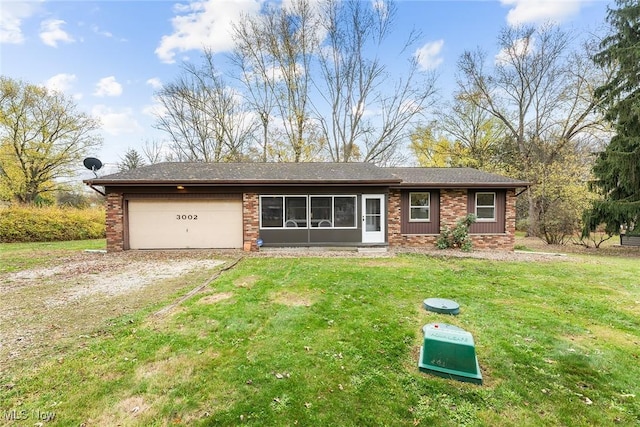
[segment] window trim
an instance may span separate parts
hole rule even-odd
[[[353,194],[261,194],[259,197],[259,228],[266,230],[314,230],[323,229],[327,230],[342,229],[358,229],[358,196]],[[304,198],[306,205],[306,226],[286,227],[286,198]],[[283,215],[281,227],[264,227],[262,219],[263,217],[263,198],[280,198],[282,202]],[[322,219],[324,221],[330,221],[332,226],[311,226],[312,222],[311,213],[311,199],[315,197],[331,198],[331,220]],[[353,226],[335,226],[335,198],[351,198],[354,203]]]
[[[408,196],[409,214],[409,222],[422,223],[426,223],[431,222],[431,192],[427,191],[417,191],[413,192],[409,192]],[[411,202],[411,198],[412,194],[427,194],[428,206],[414,206]],[[417,218],[412,218],[412,208],[423,208],[426,207],[428,216],[427,219]]]
[[[496,216],[497,202],[497,192],[491,192],[483,191],[481,192],[475,192],[475,198],[474,209],[477,222],[496,222],[497,220]],[[478,206],[478,195],[486,195],[489,194],[493,196],[493,205],[484,205]],[[490,218],[480,218],[478,215],[478,207],[485,208],[493,208],[493,216]]]

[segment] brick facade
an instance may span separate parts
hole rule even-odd
[[[106,230],[107,252],[116,252],[124,250],[124,222],[123,199],[123,195],[120,193],[108,193],[106,200],[107,204],[106,213]]]
[[[439,236],[430,234],[402,234],[401,213],[401,191],[392,189],[389,194],[388,205],[388,243],[390,247],[433,247]],[[490,249],[513,250],[515,239],[515,203],[516,199],[514,190],[508,190],[506,196],[505,233],[489,234],[470,234],[474,248],[483,249]],[[454,227],[457,221],[468,213],[467,194],[467,189],[443,189],[440,193],[440,227]]]
[[[402,234],[401,191],[393,188],[389,193],[387,204],[388,247],[433,247],[438,237],[436,234]],[[505,233],[491,234],[471,234],[474,248],[487,249],[513,250],[515,239],[515,190],[508,190],[506,196]],[[116,252],[124,250],[125,236],[124,207],[124,194],[111,192],[107,194],[106,227],[107,252]],[[243,193],[243,250],[248,251],[258,251],[257,240],[259,236],[259,195],[255,193]],[[467,214],[467,190],[463,189],[440,190],[440,225],[453,227],[458,220]]]

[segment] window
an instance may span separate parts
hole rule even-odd
[[[356,227],[355,221],[356,217],[356,198],[352,196],[342,197],[336,196],[334,199],[334,227]]]
[[[413,192],[409,193],[410,215],[409,220],[413,222],[426,222],[430,221],[430,192]]]
[[[278,195],[276,196],[260,196],[260,208],[261,228],[356,228],[356,215],[357,205],[355,196],[286,196]]]
[[[332,216],[332,201],[331,197],[311,197],[311,203],[310,201],[311,211],[311,227],[333,227]]]
[[[261,197],[261,226],[264,228],[283,227],[283,196],[271,196],[269,197]]]
[[[310,196],[311,217],[311,228],[327,227],[338,228],[356,228],[356,196]]]
[[[300,196],[295,197],[285,197],[285,227],[302,227],[306,228],[307,224],[307,200],[306,196],[298,197]]]
[[[288,228],[307,227],[307,196],[260,196],[261,206],[260,210],[261,214],[261,228]]]
[[[475,206],[475,212],[477,221],[495,221],[496,198],[496,194],[492,192],[479,192],[475,194],[476,201]]]

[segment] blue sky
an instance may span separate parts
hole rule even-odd
[[[242,13],[256,13],[264,0],[243,0],[159,1],[149,0],[127,1],[25,1],[1,0],[0,5],[0,74],[62,91],[75,100],[81,110],[100,118],[104,140],[103,149],[93,154],[109,165],[114,165],[129,147],[139,149],[145,140],[162,140],[163,134],[153,128],[154,91],[179,75],[181,61],[200,62],[201,46],[209,46],[222,57],[231,46],[230,23]],[[554,21],[573,31],[595,31],[604,27],[608,2],[591,0],[527,0],[463,1],[399,0],[394,34],[401,40],[412,27],[420,30],[423,36],[409,54],[421,53],[424,67],[434,70],[439,75],[437,84],[443,97],[448,97],[452,94],[456,61],[463,52],[480,46],[490,55],[498,54],[495,41],[500,29],[507,25],[532,24]]]

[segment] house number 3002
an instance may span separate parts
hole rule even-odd
[[[176,217],[177,220],[196,220],[198,219],[198,215],[196,214],[191,214],[187,215],[183,214],[177,214]]]

